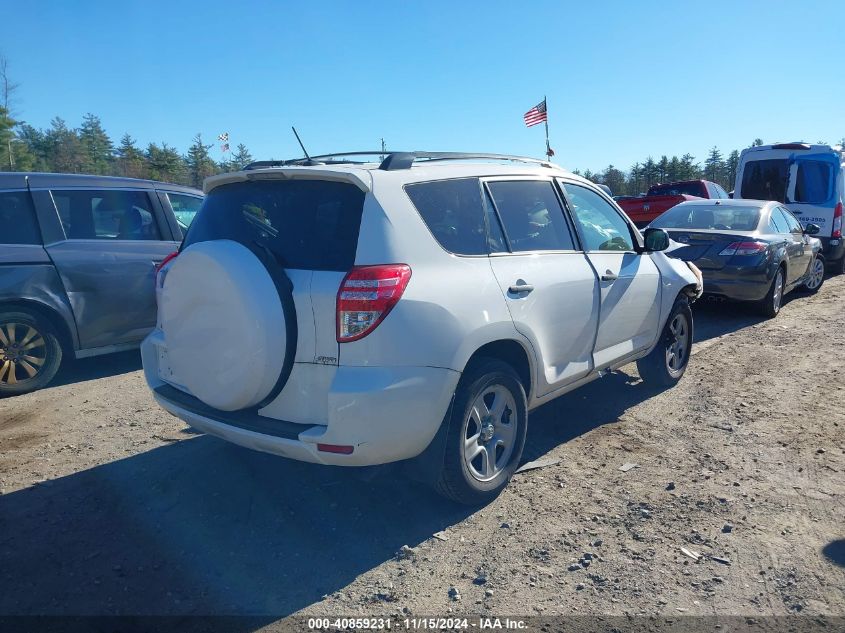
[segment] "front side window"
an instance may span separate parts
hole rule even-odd
[[[784,159],[771,159],[748,161],[744,166],[740,192],[741,198],[747,199],[785,201],[785,197],[788,178],[788,161]]]
[[[53,190],[52,195],[58,211],[67,239],[147,240],[162,240],[161,235],[148,194],[142,191],[107,190]]]
[[[179,224],[183,231],[189,227],[202,204],[203,200],[201,197],[184,194],[170,193],[166,194]]]
[[[17,191],[15,192],[0,192],[0,244],[41,244],[41,237],[28,191]]]
[[[495,181],[486,183],[502,224],[511,252],[520,252],[554,250],[575,250],[575,245],[553,185],[550,181]]]
[[[581,230],[586,250],[591,251],[634,251],[629,225],[611,205],[598,194],[583,186],[566,183],[561,183],[573,213],[573,215]]]
[[[820,204],[825,202],[830,198],[832,178],[832,164],[826,162],[814,160],[797,160],[796,182],[793,201],[799,203]]]
[[[451,253],[466,255],[478,255],[488,253],[485,220],[479,180],[475,178],[460,179],[409,184],[404,188],[407,194],[435,238],[445,250]]]

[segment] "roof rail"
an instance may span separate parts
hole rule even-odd
[[[248,170],[273,167],[294,166],[307,166],[341,164],[358,164],[377,161],[354,161],[350,157],[380,156],[380,169],[390,171],[410,168],[416,162],[421,160],[425,162],[436,161],[485,159],[528,163],[551,166],[550,162],[546,160],[514,155],[487,153],[437,152],[414,151],[408,152],[360,151],[358,152],[343,152],[293,159],[261,161],[256,161],[245,166],[242,170]]]
[[[467,160],[482,159],[521,162],[551,166],[550,162],[546,160],[513,155],[486,153],[438,152],[430,152],[417,151],[413,152],[393,152],[381,163],[380,169],[389,171],[410,168],[415,161],[423,158],[425,162],[447,160]]]

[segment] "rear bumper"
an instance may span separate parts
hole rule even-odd
[[[717,296],[740,301],[755,301],[762,300],[768,292],[772,277],[767,271],[756,268],[751,269],[733,266],[726,266],[720,270],[708,269],[702,270],[703,276],[703,295],[708,296]]]
[[[837,261],[845,257],[845,240],[841,239],[833,239],[825,237],[821,237],[816,236],[822,242],[822,252],[827,262]]]
[[[428,367],[343,367],[297,363],[286,386],[275,401],[261,411],[225,412],[212,409],[162,380],[158,370],[158,346],[164,344],[161,332],[156,329],[141,346],[145,377],[159,405],[198,430],[246,447],[302,461],[331,465],[362,466],[382,464],[415,457],[425,449],[434,437],[447,411],[460,375],[454,370]],[[354,447],[349,455],[318,451],[317,443]],[[270,411],[295,413],[282,419],[265,415]],[[297,411],[308,410],[307,416],[295,417]],[[306,410],[301,406],[304,399],[311,401]]]

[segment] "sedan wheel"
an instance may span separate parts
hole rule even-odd
[[[779,312],[781,305],[783,293],[783,275],[782,270],[779,270],[776,275],[774,282],[772,296],[772,310],[775,315]]]
[[[807,273],[806,279],[804,283],[804,289],[809,292],[813,293],[819,290],[824,280],[825,268],[825,261],[820,257],[816,257]]]

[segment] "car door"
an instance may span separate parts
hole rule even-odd
[[[773,213],[777,213],[781,224],[785,224],[788,232],[783,234],[786,244],[788,257],[787,270],[787,284],[797,283],[805,274],[809,266],[812,255],[812,249],[805,243],[802,225],[784,206],[778,206]]]
[[[86,349],[139,342],[155,325],[156,315],[154,279],[157,264],[178,247],[151,196],[147,190],[101,189],[52,189],[51,194],[65,233],[65,239],[48,245],[47,250],[61,277],[75,317],[81,348]]]
[[[595,273],[578,245],[553,183],[550,179],[505,179],[487,179],[484,184],[491,244],[490,264],[505,299],[516,329],[530,341],[536,357],[538,396],[542,396],[588,374],[593,368],[592,353],[598,322],[598,284]]]
[[[602,368],[651,346],[657,336],[659,324],[661,289],[659,272],[650,255],[637,253],[632,227],[612,204],[597,192],[581,184],[559,180],[568,206],[572,214],[588,259],[596,271],[600,285],[600,310],[598,330],[593,356],[596,368]]]

